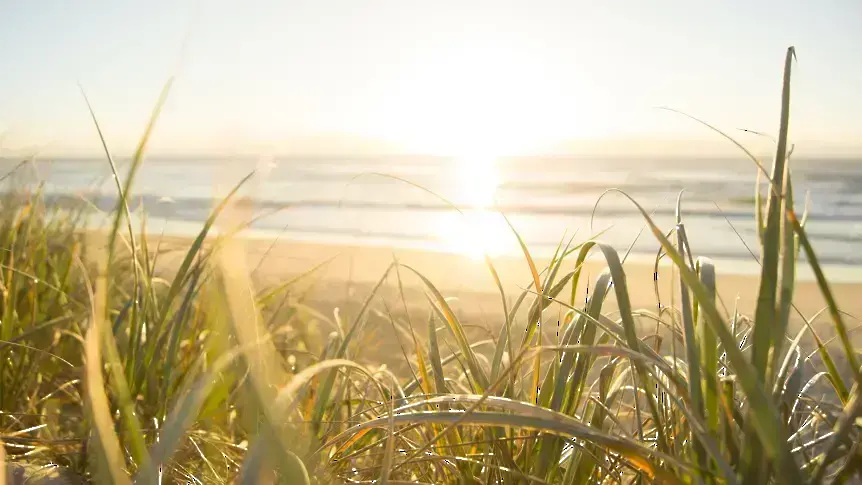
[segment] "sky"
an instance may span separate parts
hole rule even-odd
[[[738,0],[716,1],[668,0],[553,1],[415,0],[230,0],[71,1],[63,0],[0,0],[0,154],[31,152],[43,154],[98,154],[101,148],[78,83],[91,102],[113,153],[132,152],[166,80],[175,75],[175,82],[151,140],[152,153],[420,153],[497,155],[602,151],[626,153],[720,153],[729,146],[694,122],[656,107],[667,106],[690,113],[738,136],[742,142],[768,148],[769,140],[737,131],[740,127],[773,134],[777,131],[782,68],[786,47],[796,45],[798,60],[793,72],[792,140],[804,154],[862,155],[862,3],[858,0]]]

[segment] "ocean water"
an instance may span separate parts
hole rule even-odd
[[[150,230],[186,235],[197,232],[216,200],[253,169],[257,171],[240,193],[261,217],[251,227],[252,236],[349,244],[366,244],[444,250],[479,256],[485,251],[495,255],[521,251],[501,211],[535,254],[550,254],[559,243],[597,237],[638,258],[653,258],[659,246],[648,232],[638,237],[644,222],[631,201],[611,188],[620,189],[639,203],[665,231],[672,229],[677,199],[682,191],[681,208],[692,250],[696,255],[757,265],[753,255],[760,255],[753,224],[756,166],[744,159],[579,158],[575,157],[490,159],[486,158],[390,157],[301,157],[229,159],[202,158],[147,158],[135,181],[133,210],[147,212]],[[862,160],[792,160],[797,211],[801,213],[808,197],[808,233],[822,263],[843,268],[862,279]],[[5,191],[41,184],[51,204],[74,204],[86,199],[105,211],[114,206],[116,190],[107,161],[103,159],[36,160],[2,183]],[[3,174],[18,162],[14,159],[0,162]],[[126,176],[127,161],[118,161],[122,179]]]

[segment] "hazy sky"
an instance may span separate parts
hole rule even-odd
[[[89,96],[114,152],[130,152],[166,79],[174,72],[178,77],[151,146],[157,152],[375,150],[390,146],[409,151],[506,153],[520,151],[573,149],[567,140],[601,140],[613,150],[697,148],[700,139],[714,139],[695,124],[653,107],[668,106],[687,111],[726,129],[776,130],[784,48],[795,44],[799,58],[794,77],[792,136],[806,151],[862,152],[862,0],[709,1],[683,0],[550,1],[408,0],[209,1],[1,0],[0,9],[0,149],[37,148],[43,152],[99,153],[98,142],[77,84],[79,80]]]

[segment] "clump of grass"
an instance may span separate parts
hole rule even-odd
[[[247,219],[230,210],[232,198],[248,177],[216,208],[167,281],[158,276],[159,245],[151,246],[145,225],[132,228],[126,202],[146,146],[145,135],[124,179],[114,168],[119,195],[105,251],[89,251],[81,212],[52,212],[35,192],[5,208],[0,223],[0,315],[0,434],[8,460],[59,464],[97,482],[292,483],[752,483],[846,481],[859,472],[860,368],[844,322],[794,206],[787,137],[793,48],[787,51],[779,135],[771,172],[751,156],[770,188],[764,203],[758,192],[755,202],[762,266],[757,307],[751,319],[724,308],[717,296],[715,264],[690,249],[680,200],[676,226],[666,233],[632,200],[678,277],[678,304],[654,311],[632,309],[621,257],[600,239],[560,245],[549,266],[540,271],[522,241],[529,284],[517,295],[507,295],[491,260],[486,261],[500,293],[503,309],[497,336],[489,342],[472,341],[465,325],[430,279],[395,260],[346,322],[335,316],[333,332],[321,349],[300,339],[310,313],[291,296],[293,281],[259,293],[250,278],[240,241],[230,236],[207,237],[219,217],[239,229]],[[799,251],[805,251],[839,338],[839,348],[827,348],[808,325],[789,335],[797,311],[792,301]],[[384,323],[407,337],[409,377],[359,364],[360,340],[371,323]],[[428,319],[406,309],[403,280],[409,278],[426,290]],[[379,289],[394,284],[402,298],[400,311],[377,301]],[[551,311],[564,313],[559,341],[543,341]],[[598,253],[607,268],[592,281],[585,281],[583,262]],[[813,363],[799,346],[807,332],[812,334],[821,368],[808,372]],[[813,393],[812,388],[823,379],[829,383],[827,399]],[[850,365],[850,376],[840,372],[834,353]],[[575,299],[586,284],[591,290],[585,305]],[[605,301],[611,294],[617,303],[612,310]]]

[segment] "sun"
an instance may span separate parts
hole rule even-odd
[[[560,87],[536,73],[541,72],[540,64],[527,53],[514,46],[503,49],[498,45],[480,43],[468,46],[456,45],[443,46],[417,56],[411,62],[401,65],[387,82],[387,88],[372,119],[366,124],[366,128],[414,153],[462,157],[469,159],[499,155],[521,155],[538,150],[557,138],[561,130],[571,134],[575,117],[561,108]]]
[[[393,78],[368,129],[377,131],[411,153],[442,156],[446,159],[444,176],[449,182],[443,195],[458,206],[462,212],[453,211],[440,217],[434,232],[447,250],[475,258],[499,255],[517,249],[517,243],[503,217],[497,211],[496,200],[502,180],[499,164],[502,157],[523,155],[537,152],[561,130],[572,130],[572,114],[558,109],[559,101],[556,88],[551,90],[530,57],[519,55],[518,49],[501,49],[496,45],[478,43],[468,48],[456,45],[426,53],[410,65],[403,65]]]

